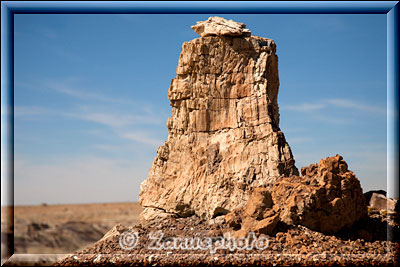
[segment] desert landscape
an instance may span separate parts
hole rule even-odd
[[[36,262],[40,258],[43,264],[49,264],[52,260],[57,259],[75,251],[83,249],[98,240],[116,224],[121,223],[124,225],[135,225],[139,223],[139,215],[142,209],[138,203],[100,203],[96,204],[41,205],[29,206],[14,206],[14,247],[15,253],[14,258],[14,263],[18,265],[23,264],[31,264]],[[62,254],[59,256],[40,256],[40,254]],[[18,259],[18,255],[23,255],[38,254]],[[5,225],[4,216],[0,222]],[[2,243],[2,251],[6,245]]]
[[[71,266],[84,266],[89,265],[174,266],[274,265],[290,266],[333,265],[397,265],[399,247],[398,200],[387,197],[385,191],[364,192],[359,180],[339,151],[301,168],[295,165],[295,157],[279,125],[280,117],[278,102],[279,80],[277,46],[272,39],[252,35],[245,24],[218,17],[212,17],[191,27],[200,37],[183,43],[175,78],[171,82],[168,92],[171,108],[171,116],[166,123],[168,130],[168,139],[158,149],[147,179],[140,186],[139,203],[120,203],[76,205],[46,205],[15,208],[15,253],[29,254],[38,253],[69,253],[55,259],[54,265]],[[9,265],[23,264],[10,260]]]

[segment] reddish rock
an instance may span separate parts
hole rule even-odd
[[[271,188],[255,188],[244,208],[236,210],[225,216],[229,226],[239,230],[236,236],[244,236],[250,231],[269,234],[274,232],[279,220],[288,225],[302,225],[321,232],[334,233],[345,227],[351,227],[357,221],[367,214],[367,209],[360,184],[354,173],[348,170],[347,164],[340,155],[323,159],[317,164],[312,164],[308,167],[301,168],[302,176],[280,177]]]
[[[280,219],[287,224],[296,225],[303,225],[318,231],[331,233],[336,232],[345,227],[351,227],[353,223],[366,215],[367,209],[359,180],[358,180],[353,172],[349,170],[347,164],[340,155],[323,159],[317,164],[312,164],[308,167],[301,170],[302,176],[296,176],[286,177],[278,179],[272,189],[272,198],[275,204],[279,206],[280,212]]]
[[[270,235],[275,233],[277,224],[279,220],[279,214],[273,210],[273,204],[271,194],[267,188],[255,188],[249,198],[249,199],[244,207],[236,210],[225,216],[225,219],[229,226],[239,230],[233,233],[233,237],[240,238],[247,236],[249,232],[254,232],[257,234],[265,234]]]
[[[244,216],[253,218],[257,220],[263,219],[266,208],[267,210],[271,209],[273,205],[271,194],[267,188],[255,188],[253,191],[242,212]]]

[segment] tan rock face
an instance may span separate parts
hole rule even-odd
[[[251,34],[250,30],[246,29],[246,25],[242,23],[235,22],[231,20],[227,20],[223,18],[219,17],[211,17],[206,21],[202,21],[193,26],[190,27],[202,37],[211,36],[250,36]]]
[[[388,198],[384,195],[383,194],[373,193],[370,200],[369,205],[372,209],[375,209],[381,211],[386,211],[390,213],[394,213],[398,211],[398,200],[394,199]]]
[[[246,236],[250,231],[257,232],[263,231],[270,234],[274,232],[278,221],[291,225],[302,225],[314,230],[330,233],[334,233],[345,227],[351,227],[353,223],[367,214],[367,208],[360,184],[353,172],[349,171],[346,163],[340,155],[323,159],[317,164],[302,168],[302,176],[280,177],[271,188],[255,188],[244,208],[235,210],[231,213],[225,216],[227,223],[234,229],[241,229],[234,234],[241,237]]]
[[[290,148],[279,128],[279,111],[277,100],[279,86],[278,61],[275,43],[269,39],[257,37],[207,36],[183,43],[176,76],[171,83],[168,94],[172,108],[172,114],[167,123],[169,134],[168,140],[158,150],[147,180],[141,184],[140,203],[145,208],[141,219],[145,221],[174,216],[184,217],[195,214],[208,219],[244,206],[253,188],[262,186],[267,187],[273,185],[278,177],[298,174]]]

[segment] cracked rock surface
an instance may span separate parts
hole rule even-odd
[[[279,88],[278,59],[276,52],[276,46],[273,40],[254,36],[223,34],[212,36],[201,33],[202,37],[183,43],[177,70],[177,75],[172,81],[168,92],[172,113],[167,122],[169,134],[168,139],[158,150],[147,180],[142,183],[139,202],[145,209],[140,217],[142,221],[158,220],[173,217],[185,217],[195,215],[208,219],[228,213],[234,209],[244,206],[253,187],[272,186],[278,177],[296,175],[298,171],[290,148],[279,126],[279,109],[277,101]],[[206,21],[205,25],[216,22],[217,18]],[[246,26],[229,22],[241,29]]]

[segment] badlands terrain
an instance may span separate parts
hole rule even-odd
[[[98,240],[115,225],[119,223],[126,225],[135,225],[139,223],[139,214],[143,210],[138,203],[101,203],[97,204],[42,205],[26,206],[15,206],[14,210],[15,226],[14,238],[15,254],[36,254],[29,257],[20,258],[26,261],[33,262],[40,258],[44,262],[48,262],[48,260],[57,259],[75,251],[82,249],[92,244]],[[57,257],[51,255],[43,256],[34,256],[41,254],[49,254],[60,255]],[[2,217],[1,225],[5,225],[4,217]],[[1,250],[5,249],[3,242]]]

